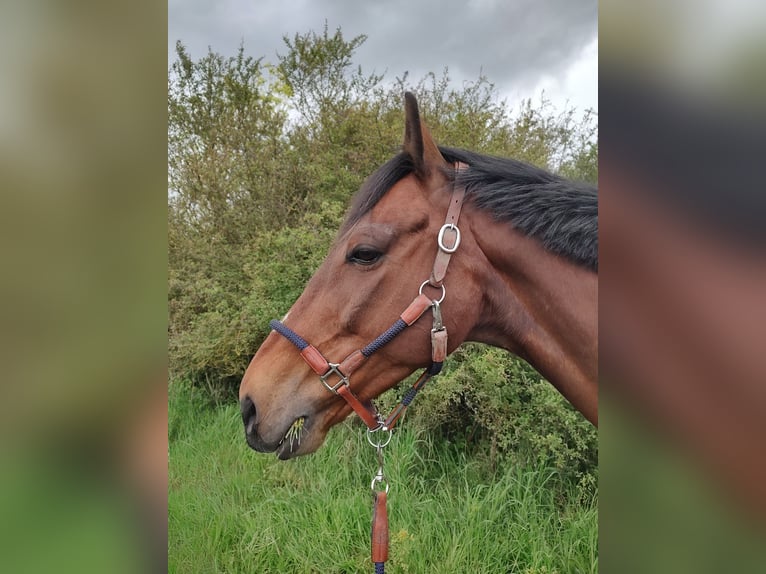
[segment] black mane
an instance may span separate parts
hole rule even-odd
[[[442,154],[450,164],[458,161],[468,164],[470,168],[459,172],[455,183],[466,188],[466,198],[480,209],[490,213],[498,220],[508,222],[524,234],[539,239],[546,249],[594,271],[598,271],[598,214],[597,189],[591,185],[570,181],[541,169],[516,160],[493,157],[458,149],[439,147]],[[373,207],[393,185],[413,171],[412,162],[406,154],[400,152],[370,176],[356,195],[342,230],[346,230]]]

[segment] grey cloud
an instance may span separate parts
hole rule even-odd
[[[227,0],[215,2],[208,0],[169,0],[169,50],[180,38],[195,57],[200,57],[210,45],[214,51],[231,55],[243,40],[247,53],[274,61],[277,52],[284,52],[282,36],[322,29],[326,20],[330,30],[341,27],[346,38],[366,33],[368,40],[357,52],[357,60],[367,72],[385,72],[388,79],[408,71],[415,80],[430,71],[440,74],[444,67],[449,67],[451,77],[457,81],[476,79],[481,69],[502,90],[531,88],[542,75],[559,76],[570,66],[597,33],[597,0],[382,0],[367,2],[351,0],[269,0],[259,1]]]

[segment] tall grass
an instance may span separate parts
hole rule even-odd
[[[189,389],[178,386],[170,395],[169,572],[185,573],[370,572],[369,545],[371,505],[370,482],[377,467],[374,452],[365,439],[363,428],[352,420],[332,430],[325,445],[316,454],[283,463],[273,456],[256,454],[246,446],[236,404],[211,409]],[[582,493],[557,481],[555,473],[543,467],[523,468],[500,465],[492,470],[454,445],[407,428],[406,421],[386,450],[386,474],[391,487],[389,498],[391,553],[387,572],[435,572],[464,573],[516,572],[534,574],[597,572],[597,500],[582,501]]]

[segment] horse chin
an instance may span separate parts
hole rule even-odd
[[[309,450],[303,444],[295,446],[296,445],[291,445],[286,441],[279,445],[275,453],[278,459],[284,461],[304,455],[310,454],[316,450],[316,448]]]

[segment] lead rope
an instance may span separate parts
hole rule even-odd
[[[378,462],[378,470],[371,482],[371,487],[373,498],[373,509],[371,531],[371,559],[375,567],[375,574],[384,574],[385,563],[388,559],[389,545],[389,527],[387,509],[387,499],[389,488],[383,469],[384,464],[383,457],[383,444],[379,443],[375,445]]]
[[[417,394],[431,378],[439,373],[446,357],[447,341],[447,331],[443,323],[439,301],[434,300],[432,304],[433,318],[433,326],[431,331],[432,347],[432,362],[430,367],[426,369],[407,392],[378,429],[367,431],[368,442],[376,449],[378,469],[371,482],[371,487],[373,498],[373,506],[371,530],[371,559],[375,568],[375,574],[385,574],[385,563],[388,558],[390,540],[387,507],[389,485],[384,473],[383,449],[389,444],[392,436],[392,428],[401,417]],[[377,431],[388,432],[387,436],[376,442],[372,438]]]

